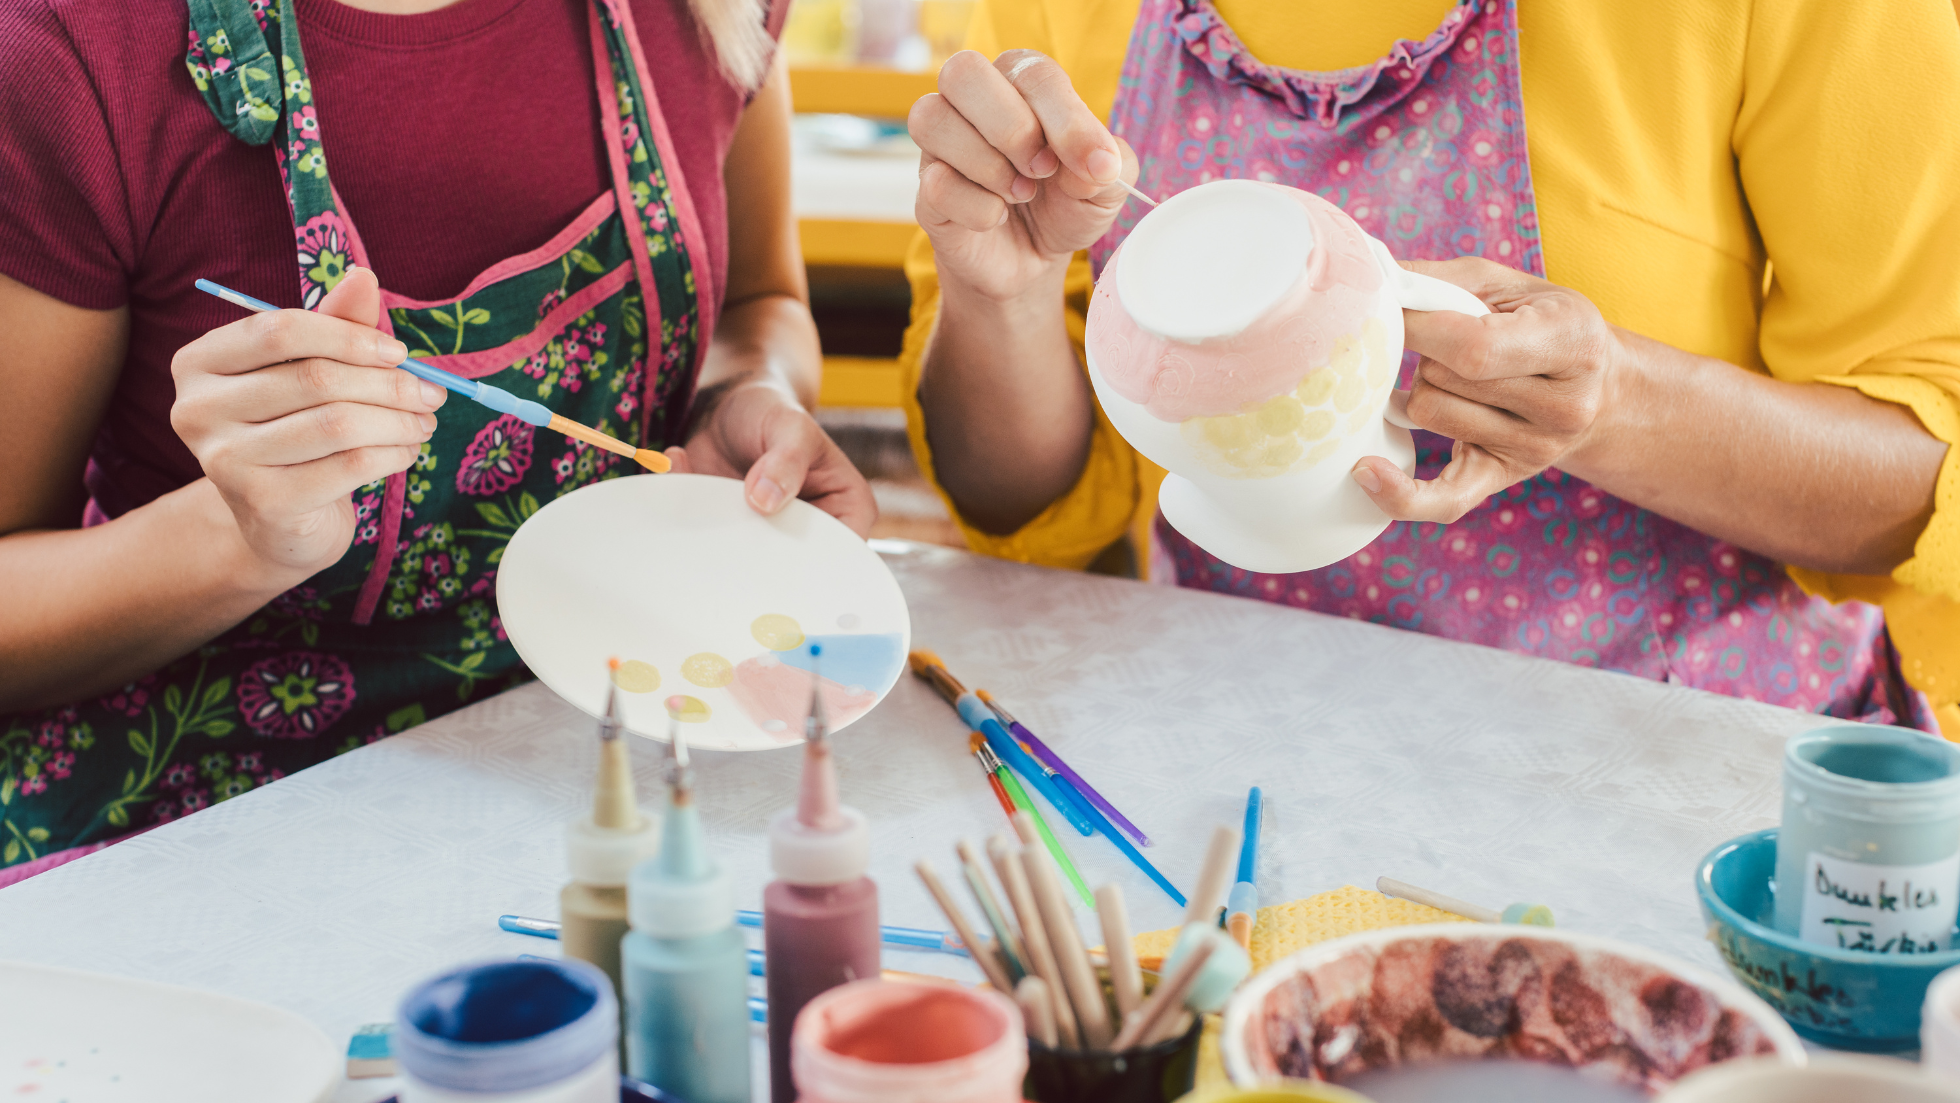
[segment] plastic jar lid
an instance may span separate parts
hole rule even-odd
[[[430,979],[412,989],[397,1008],[393,1046],[401,1070],[427,1085],[452,1091],[498,1093],[552,1084],[580,1073],[617,1046],[619,1014],[611,983],[601,970],[585,962],[570,959],[558,961],[492,961],[465,966]]]
[[[1928,734],[1902,728],[1849,723],[1832,725],[1790,737],[1784,750],[1784,777],[1787,796],[1822,813],[1863,822],[1903,824],[1935,822],[1960,816],[1960,747]]]

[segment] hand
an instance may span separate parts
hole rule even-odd
[[[773,515],[792,499],[800,496],[841,521],[861,536],[868,536],[878,511],[867,481],[810,414],[779,386],[764,382],[746,382],[698,397],[696,421],[686,446],[666,449],[674,470],[744,479],[747,502],[760,514]]]
[[[962,282],[993,298],[1008,299],[1025,290],[1045,271],[1065,270],[1069,256],[1100,238],[1129,196],[1118,181],[1133,182],[1137,174],[1136,155],[1089,111],[1056,61],[1031,50],[1009,50],[990,63],[977,52],[964,51],[951,57],[940,70],[937,93],[920,98],[909,113],[909,132],[922,151],[916,218],[932,240],[941,279]]]
[[[335,563],[348,549],[356,527],[350,494],[360,486],[407,469],[433,433],[446,391],[395,368],[406,356],[406,346],[376,330],[380,307],[378,282],[369,269],[351,268],[314,311],[290,310],[252,315],[208,333],[180,349],[171,366],[178,390],[170,420],[226,503],[248,546],[266,566],[299,581]]]
[[[1492,495],[1559,462],[1587,443],[1618,365],[1628,354],[1618,335],[1589,300],[1577,292],[1479,258],[1460,258],[1441,262],[1404,262],[1404,268],[1460,285],[1480,297],[1494,312],[1481,318],[1448,311],[1405,311],[1406,346],[1422,356],[1407,402],[1407,416],[1414,424],[1457,441],[1451,460],[1435,480],[1415,481],[1387,459],[1366,456],[1353,468],[1353,477],[1384,512],[1399,520],[1451,523]]]

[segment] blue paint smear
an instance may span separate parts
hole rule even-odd
[[[823,677],[846,687],[854,686],[874,692],[881,689],[892,679],[903,662],[902,637],[898,633],[811,635],[805,645],[817,645],[822,652],[816,663]],[[813,662],[807,646],[776,654],[783,663],[807,671],[812,669]]]

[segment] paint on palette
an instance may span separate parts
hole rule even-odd
[[[667,699],[666,705],[669,714],[679,721],[686,723],[704,723],[712,716],[712,710],[707,703],[696,697],[684,695],[677,695]]]
[[[757,726],[789,742],[799,738],[811,703],[811,677],[808,671],[783,661],[791,656],[771,653],[746,660],[736,666],[733,683],[727,688],[737,704]],[[876,701],[876,694],[861,687],[847,687],[827,676],[820,679],[826,711],[833,726],[841,726],[866,713]],[[827,671],[831,643],[823,642]]]
[[[897,674],[904,661],[901,635],[894,633],[868,634],[834,634],[809,637],[808,643],[821,647],[820,669],[823,676],[854,692],[883,686]],[[799,648],[778,656],[783,663],[809,672],[813,665],[809,648]]]
[[[658,689],[661,684],[661,677],[657,668],[643,661],[637,660],[629,660],[619,664],[613,672],[614,683],[619,689],[632,693],[649,693]]]
[[[751,633],[759,643],[773,651],[787,651],[800,647],[805,638],[801,627],[795,619],[783,614],[765,614],[752,621]]]
[[[692,684],[705,688],[724,688],[733,681],[734,673],[733,663],[720,654],[704,652],[692,655],[681,664],[681,672],[684,678]]]

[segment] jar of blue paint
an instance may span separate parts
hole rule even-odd
[[[621,1093],[617,1054],[619,1018],[612,984],[600,969],[581,961],[518,960],[489,962],[459,968],[417,985],[399,1005],[392,1042],[402,1080],[399,1103],[616,1103]]]
[[[1907,728],[1837,723],[1792,737],[1785,745],[1783,821],[1778,837],[1775,927],[1810,943],[1857,952],[1900,955],[1941,952],[1954,947],[1955,916],[1960,913],[1960,746]]]

